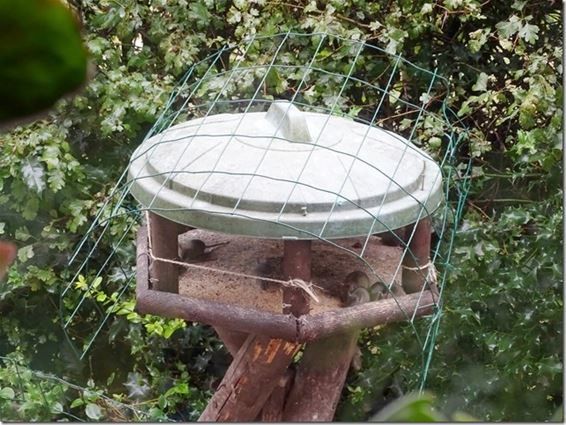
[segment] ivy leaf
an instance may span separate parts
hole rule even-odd
[[[28,158],[25,163],[22,167],[22,173],[25,184],[31,189],[36,191],[36,192],[40,193],[44,190],[46,186],[45,179],[45,172],[43,166],[39,163],[38,159],[34,157],[35,158]]]
[[[467,45],[472,53],[477,53],[486,42],[491,31],[489,27],[485,29],[480,29],[476,31],[470,33],[470,40]]]
[[[531,44],[533,44],[538,38],[539,27],[535,25],[533,25],[526,23],[519,31],[519,36],[527,42]]]

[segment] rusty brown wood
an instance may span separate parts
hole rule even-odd
[[[408,250],[405,254],[402,261],[403,266],[402,275],[402,286],[406,293],[411,293],[420,292],[426,283],[426,279],[430,257],[431,233],[431,219],[427,217],[415,223],[415,229],[412,238],[409,242]],[[417,267],[421,267],[421,270],[413,270]]]
[[[282,420],[286,422],[307,422],[320,421],[329,422],[333,419],[356,347],[359,329],[348,333],[335,335],[307,344],[300,363],[298,366],[293,384],[286,402]]]
[[[150,211],[149,216],[151,235],[152,249],[154,257],[159,257],[171,260],[178,260],[178,246],[177,239],[179,232],[179,225]],[[152,261],[150,267],[151,288],[156,290],[174,293],[178,293],[178,281],[179,269],[177,265],[159,261]]]
[[[310,240],[284,240],[283,270],[284,279],[300,279],[306,282],[311,281],[311,261],[312,255],[311,251],[312,243]],[[292,314],[297,317],[309,313],[310,309],[308,297],[302,289],[291,287],[283,287],[283,302],[284,304],[283,313],[288,314]]]
[[[272,339],[264,336],[250,335],[245,342],[231,364],[218,388],[200,417],[198,421],[251,421],[255,419],[288,367],[300,347],[299,344],[278,339]]]
[[[301,317],[297,319],[299,323],[298,335],[299,341],[311,341],[341,333],[349,332],[355,329],[361,329],[389,323],[411,319],[413,316],[418,317],[432,313],[435,305],[436,296],[429,291],[398,297],[394,299],[384,299],[350,307]]]
[[[249,335],[249,334],[225,328],[224,327],[214,326],[214,328],[219,337],[222,341],[226,348],[233,357],[235,357],[243,344]]]
[[[412,226],[406,226],[394,230],[390,232],[386,232],[375,235],[379,236],[383,244],[390,246],[404,246],[406,242],[407,232],[412,230]]]
[[[431,313],[436,296],[429,291],[398,297],[397,300],[387,299],[312,315],[304,315],[298,318],[292,316],[248,309],[210,301],[194,299],[175,294],[157,291],[149,289],[147,242],[147,229],[142,225],[138,233],[136,280],[136,310],[141,313],[153,314],[171,318],[180,318],[190,321],[195,321],[239,332],[258,334],[299,342],[306,342],[359,328],[371,327],[397,321],[402,321],[411,317],[417,308],[416,317]]]
[[[198,421],[250,421],[255,419],[271,395],[273,390],[285,375],[287,369],[302,344],[259,335],[250,335],[239,350],[218,388]],[[296,278],[310,281],[311,251],[311,241],[285,241],[284,246],[283,271],[286,279],[292,279]],[[308,301],[301,290],[285,287],[283,297],[284,307],[283,311],[297,316],[308,313],[309,309]],[[279,397],[274,396],[275,403]]]
[[[294,369],[288,368],[283,376],[278,381],[270,396],[264,405],[260,413],[256,419],[257,421],[266,422],[281,422],[283,419],[283,413],[286,399],[294,379],[295,373]]]

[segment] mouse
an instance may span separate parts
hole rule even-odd
[[[189,262],[194,262],[203,261],[207,260],[208,255],[216,248],[220,246],[228,244],[230,242],[222,242],[214,244],[208,245],[203,241],[199,239],[186,239],[179,242],[179,256],[182,261]]]

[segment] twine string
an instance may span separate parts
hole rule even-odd
[[[320,301],[312,289],[314,288],[323,289],[311,282],[306,282],[301,279],[295,279],[283,280],[267,277],[225,270],[192,263],[188,263],[180,261],[156,256],[153,252],[151,225],[148,212],[146,210],[146,220],[148,231],[148,252],[149,256],[152,260],[181,266],[187,268],[191,268],[220,273],[237,277],[252,279],[261,279],[259,280],[275,283],[286,287],[301,288],[314,302],[319,303]]]

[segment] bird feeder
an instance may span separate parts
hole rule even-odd
[[[440,167],[424,152],[398,134],[345,117],[304,111],[289,101],[273,101],[265,111],[208,115],[175,125],[145,140],[132,155],[128,173],[130,191],[149,214],[138,235],[137,308],[142,312],[197,321],[212,325],[235,358],[200,420],[278,420],[291,421],[332,420],[356,344],[358,329],[431,313],[435,300],[435,288],[430,281],[430,215],[443,201]],[[402,286],[406,294],[346,307],[338,298],[341,283],[350,270],[367,266],[395,279],[398,264],[403,264],[401,276],[393,283]],[[178,245],[185,238],[196,238],[208,244],[224,243],[203,261],[183,264]],[[259,261],[268,262],[271,281],[288,282],[275,291],[261,289],[262,276],[257,273]],[[396,231],[406,243],[406,250],[382,244],[379,235]],[[291,368],[292,359],[306,342],[300,364]],[[243,293],[253,285],[255,295],[244,300]]]

